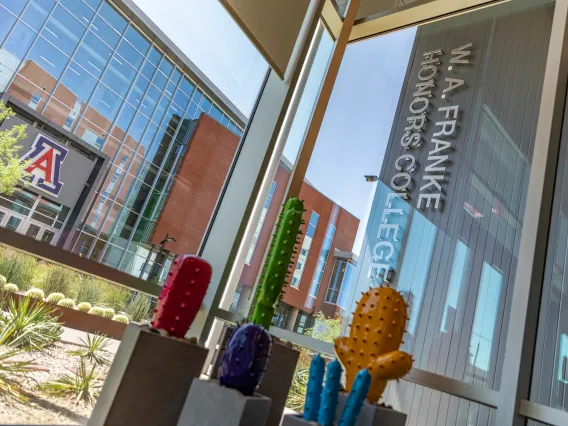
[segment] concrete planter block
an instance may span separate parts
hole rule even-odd
[[[173,426],[177,423],[193,379],[200,376],[207,353],[207,349],[184,340],[165,337],[146,328],[131,324],[127,327],[103,388],[88,424],[90,426],[154,426],[158,425]]]
[[[317,424],[318,423],[308,421],[302,418],[301,415],[293,415],[291,414],[283,417],[282,426],[316,426]]]
[[[398,412],[393,409],[379,406],[373,404],[365,403],[357,419],[356,426],[405,426],[407,417],[406,413]],[[340,393],[336,413],[336,421],[338,422],[347,399],[348,393]]]
[[[260,394],[269,397],[272,401],[267,426],[279,426],[282,418],[287,398],[292,382],[300,352],[289,346],[283,343],[273,340],[271,357],[268,363],[267,370],[257,391]]]
[[[274,340],[273,341],[271,357],[268,363],[267,370],[257,391],[260,394],[269,397],[272,401],[267,426],[279,426],[282,419],[286,401],[293,378],[294,373],[300,352],[285,344]],[[236,327],[234,326],[226,326],[222,332],[219,344],[219,349],[212,360],[213,366],[211,373],[211,378],[217,379],[219,366],[222,355],[232,334]]]
[[[178,426],[265,426],[271,403],[270,399],[262,395],[246,396],[234,389],[224,387],[213,381],[194,379],[180,417]]]

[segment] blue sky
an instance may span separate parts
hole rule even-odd
[[[363,176],[369,174],[379,174],[393,119],[415,35],[415,28],[356,43],[348,46],[307,174],[307,179],[320,191],[365,222],[375,186],[366,182]],[[134,0],[142,9],[186,54],[246,115],[250,114],[267,67],[266,63],[218,1],[176,0]],[[328,37],[322,40],[312,71],[313,76],[308,83],[284,152],[285,156],[293,162],[298,152],[306,125],[333,47],[332,40]]]

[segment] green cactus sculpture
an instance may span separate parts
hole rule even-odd
[[[300,233],[300,226],[305,223],[302,219],[302,215],[304,211],[303,201],[295,198],[290,198],[285,205],[274,235],[259,286],[258,297],[251,320],[253,323],[258,324],[267,329],[269,328],[275,311],[276,304],[280,299],[283,293],[283,289],[286,283],[286,278],[289,273],[288,269],[290,265],[292,257],[296,252],[295,247],[298,242],[297,237]]]
[[[3,288],[7,283],[7,279],[4,277],[6,276],[0,275],[0,288]]]
[[[117,322],[125,324],[127,324],[129,323],[129,319],[126,315],[122,314],[116,314],[112,319]]]
[[[96,316],[105,317],[105,308],[96,306],[94,307],[92,307],[88,312],[88,313]]]
[[[43,290],[36,288],[30,288],[25,294],[26,297],[37,299],[42,299],[42,301],[45,297]]]
[[[14,293],[19,291],[19,289],[17,285],[12,283],[9,283],[4,285],[3,290],[8,293]]]
[[[75,307],[75,303],[74,300],[67,298],[63,298],[65,299],[62,299],[57,303],[59,307],[60,306],[72,309]]]
[[[50,294],[49,295],[47,298],[47,302],[53,303],[54,304],[58,304],[58,302],[64,299],[65,299],[65,294],[55,292]]]
[[[78,304],[77,309],[79,311],[88,313],[91,309],[92,307],[90,303],[86,302],[82,302]]]

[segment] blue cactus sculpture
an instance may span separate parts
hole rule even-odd
[[[341,386],[340,382],[341,380],[342,368],[340,362],[337,360],[333,360],[328,366],[326,375],[325,384],[321,398],[321,404],[318,419],[318,423],[322,426],[333,426],[335,418],[336,409],[338,401],[338,398]]]
[[[262,379],[271,353],[271,347],[272,343],[270,335],[263,327],[253,324],[246,324],[237,328],[232,335],[223,354],[219,370],[220,385],[235,389],[248,396],[252,395]]]
[[[368,370],[364,369],[357,374],[339,422],[339,426],[354,426],[358,416],[364,403],[370,387],[372,378]]]
[[[308,421],[316,421],[318,418],[318,413],[320,405],[320,401],[323,385],[323,380],[325,369],[325,361],[318,353],[312,360],[310,367],[308,384],[305,404],[303,418]]]

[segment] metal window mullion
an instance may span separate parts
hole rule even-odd
[[[29,27],[26,23],[21,20],[20,18],[26,11],[29,6],[31,0],[28,0],[28,2],[22,10],[23,11],[19,14],[21,15],[16,15],[11,11],[2,5],[0,5],[3,8],[10,14],[14,17],[15,17],[15,21],[11,28],[4,39],[2,43],[0,43],[0,48],[3,49],[7,41],[12,34],[16,27],[19,22],[21,22],[25,24],[25,25]],[[32,31],[36,32],[36,31],[32,29]],[[39,36],[39,33],[35,33],[38,34]]]
[[[33,42],[22,57],[22,59],[19,63],[17,69],[11,77],[6,86],[6,91],[10,87],[19,72],[20,66],[23,62],[28,56],[31,51],[36,44],[38,39],[41,38],[41,33],[45,27],[47,23],[53,14],[54,11],[58,4],[58,2],[56,2],[48,14],[45,20],[39,30],[37,31],[36,36]],[[1,47],[4,48],[6,42],[16,26],[19,21],[19,17],[18,20],[14,24],[9,35],[5,38],[4,42]]]
[[[68,56],[68,60],[62,71],[61,75],[57,81],[53,88],[49,94],[45,103],[40,113],[43,115],[47,108],[49,102],[53,97],[56,91],[61,84],[61,80],[64,78],[65,72],[69,67],[86,36],[89,32],[89,27],[97,16],[97,14],[101,7],[104,2],[103,0],[99,6],[93,15],[93,16],[87,25],[84,32],[73,51],[71,55]],[[62,5],[59,5],[69,12],[72,16],[76,17]],[[84,25],[81,21],[77,20],[82,24]]]

